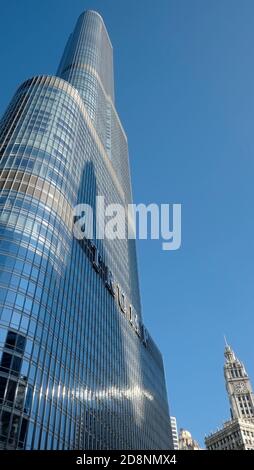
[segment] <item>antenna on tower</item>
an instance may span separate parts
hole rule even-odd
[[[228,347],[229,347],[229,345],[227,341],[226,337],[224,334],[224,338],[225,346]]]

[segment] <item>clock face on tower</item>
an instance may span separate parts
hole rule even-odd
[[[244,382],[241,382],[234,385],[234,392],[237,393],[243,393],[247,391],[247,388]]]

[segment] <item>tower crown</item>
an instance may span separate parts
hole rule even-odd
[[[226,360],[224,366],[224,368],[231,368],[229,369],[235,368],[240,370],[241,368],[241,372],[240,376],[247,376],[247,375],[244,364],[238,359],[230,345],[229,346],[227,342],[226,344],[224,354]]]
[[[226,357],[226,362],[233,363],[237,360],[237,359],[233,351],[229,345],[226,345],[224,353],[225,359]]]
[[[254,417],[254,401],[251,384],[244,365],[236,356],[232,349],[225,340],[225,344],[224,357],[225,355],[224,373],[226,384],[226,388],[230,404],[231,414],[231,418],[240,418],[249,419]]]

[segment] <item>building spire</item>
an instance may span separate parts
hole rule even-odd
[[[226,348],[227,347],[229,347],[227,340],[226,335],[224,335],[224,340]]]
[[[236,357],[234,353],[234,352],[228,343],[225,334],[224,336],[225,346],[224,355],[226,359],[226,362],[234,363],[232,362],[236,361]]]

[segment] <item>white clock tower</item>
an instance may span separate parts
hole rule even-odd
[[[249,419],[253,422],[254,414],[254,397],[250,381],[245,369],[244,365],[235,355],[232,349],[226,342],[225,350],[224,354],[226,359],[224,366],[224,374],[226,383],[226,387],[229,398],[231,411],[231,419],[240,418]]]
[[[206,448],[209,450],[254,450],[254,398],[250,381],[243,363],[236,357],[232,349],[226,342],[224,354],[225,358],[224,369],[224,375],[226,383],[226,387],[230,403],[231,419],[223,423],[223,425],[214,432],[205,437]]]

